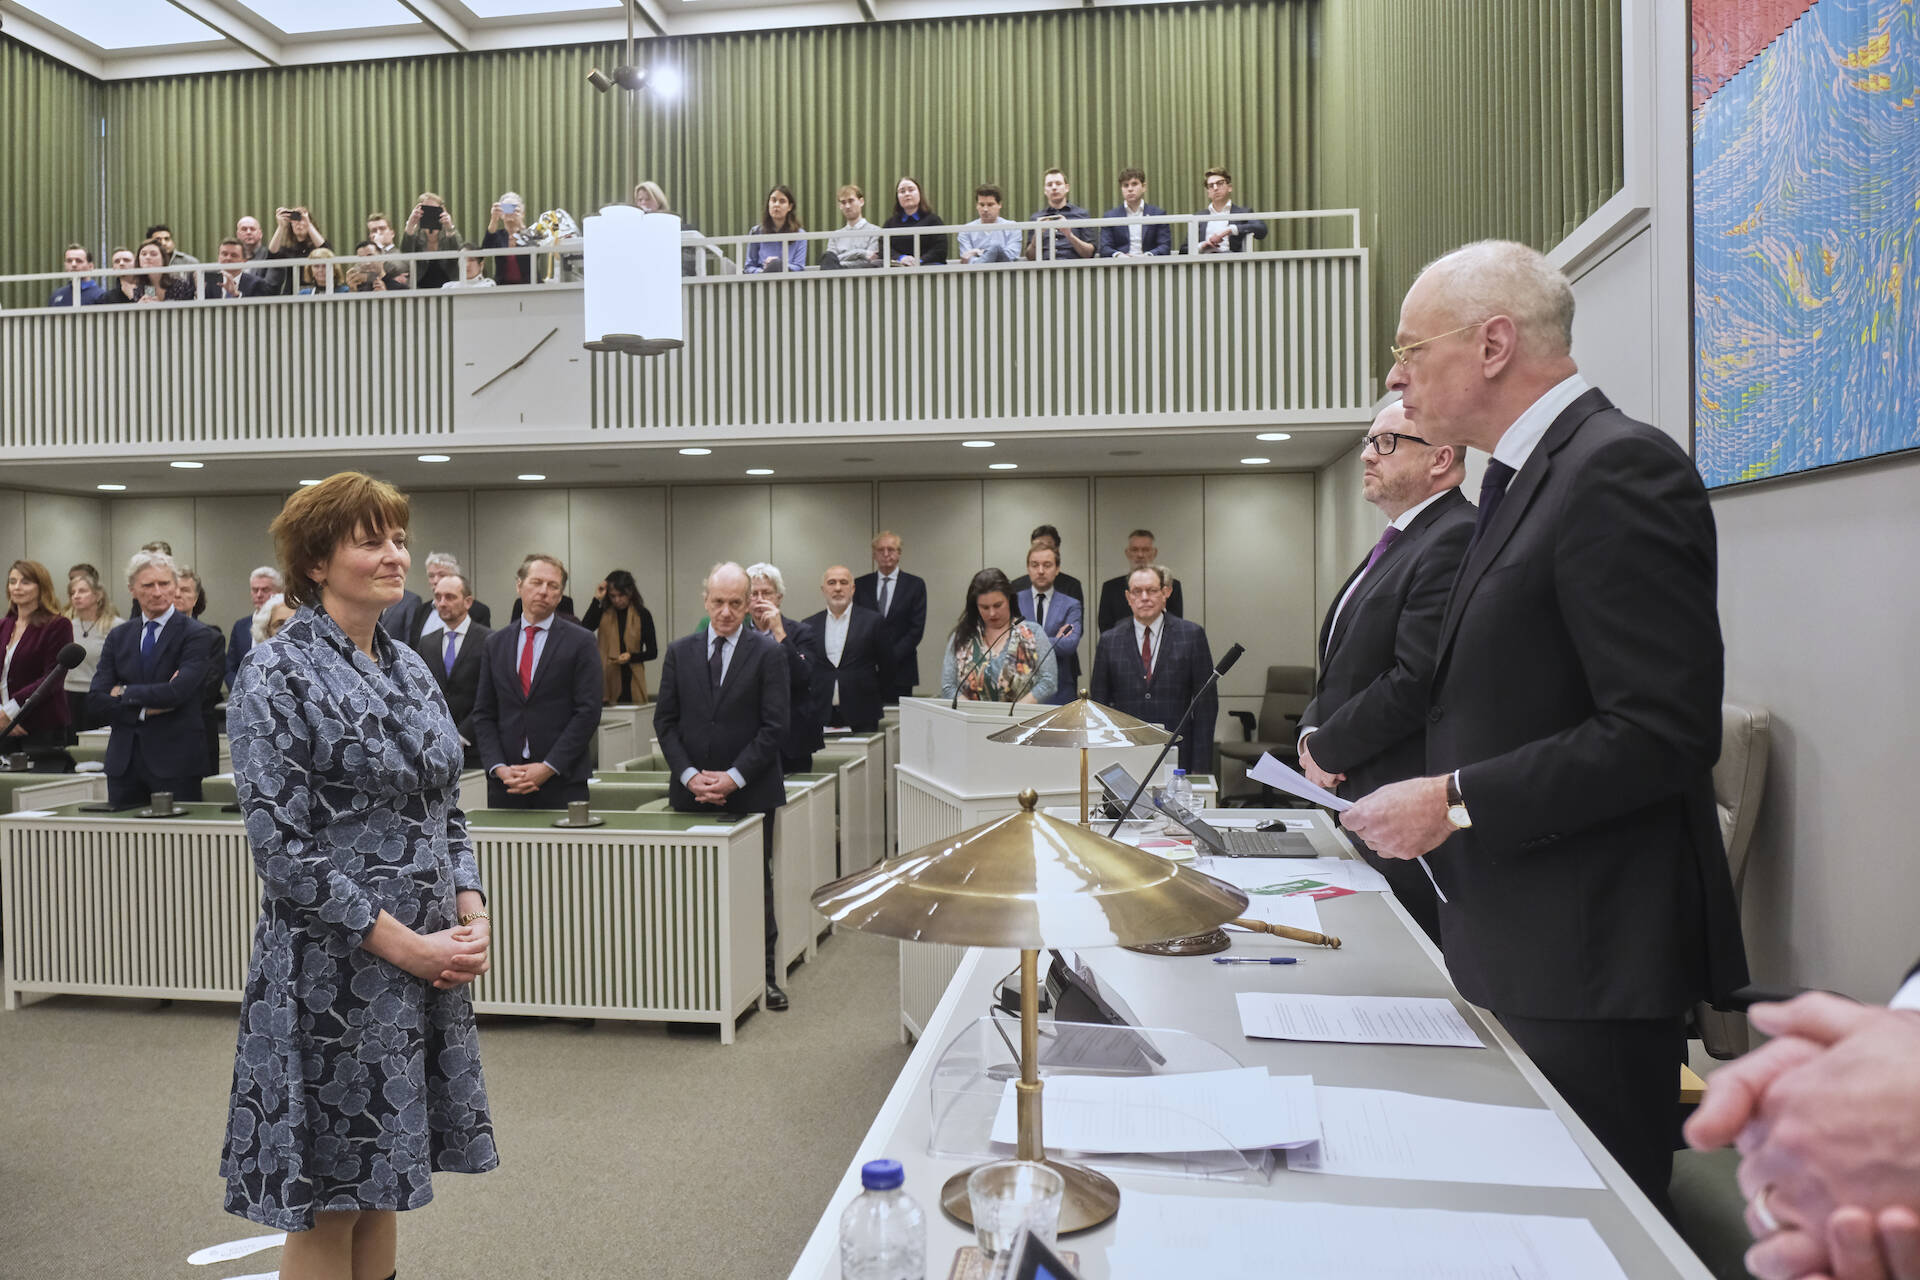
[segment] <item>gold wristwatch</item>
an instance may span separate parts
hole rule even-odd
[[[1449,773],[1446,783],[1447,818],[1450,824],[1457,829],[1469,829],[1473,825],[1458,785],[1457,773]]]

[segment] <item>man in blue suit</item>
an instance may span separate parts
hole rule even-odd
[[[95,279],[77,277],[94,269],[89,250],[85,246],[75,243],[66,247],[63,260],[63,270],[75,274],[77,281],[60,286],[52,292],[47,305],[51,307],[71,306],[76,283],[80,291],[80,305],[97,305],[106,299],[107,293]]]
[[[601,716],[602,672],[599,650],[592,633],[556,613],[565,580],[565,567],[552,556],[533,554],[525,558],[517,573],[522,615],[516,624],[492,632],[484,642],[482,671],[472,714],[474,734],[488,778],[488,804],[490,808],[565,809],[569,802],[588,800],[591,751]]]
[[[917,650],[926,629],[927,595],[924,580],[899,568],[903,543],[897,534],[884,530],[871,542],[875,572],[862,575],[855,582],[854,604],[881,614],[892,641],[893,685],[884,691],[886,701],[897,702],[901,696],[910,696],[920,677]]]
[[[1173,576],[1165,566],[1155,564],[1136,568],[1127,579],[1127,601],[1133,615],[1102,634],[1096,653],[1090,691],[1093,700],[1172,731],[1211,673],[1213,662],[1204,628],[1166,612]],[[1218,695],[1211,687],[1196,707],[1192,723],[1178,745],[1179,766],[1191,773],[1210,766],[1218,708]]]
[[[1018,592],[1019,615],[1032,622],[1052,643],[1059,677],[1055,690],[1048,700],[1051,704],[1062,705],[1077,698],[1079,672],[1078,647],[1082,633],[1083,605],[1078,599],[1056,588],[1059,574],[1058,552],[1046,540],[1035,540],[1027,556],[1027,575],[1030,585]]]
[[[1110,226],[1101,229],[1099,256],[1129,258],[1168,255],[1172,248],[1171,224],[1162,223],[1150,225]],[[1145,172],[1137,167],[1121,170],[1118,180],[1123,203],[1102,213],[1102,218],[1143,217],[1159,217],[1167,214],[1164,209],[1145,202],[1147,183]]]
[[[143,616],[108,633],[89,693],[90,717],[111,727],[106,763],[110,804],[129,805],[146,801],[156,791],[170,792],[178,800],[200,800],[207,752],[206,733],[200,703],[212,659],[214,632],[175,608],[176,567],[170,555],[142,551],[129,563],[128,584]]]

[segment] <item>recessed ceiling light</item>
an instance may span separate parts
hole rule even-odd
[[[171,468],[186,470],[193,470],[202,469],[205,464],[199,461],[185,460],[176,460],[169,463]]]
[[[1283,442],[1292,439],[1290,433],[1282,432],[1267,432],[1256,435],[1256,439],[1263,442]]]
[[[451,461],[451,456],[442,454],[423,454],[416,457],[418,461],[424,463],[445,463]]]
[[[102,491],[116,492],[125,490],[127,486],[123,484],[113,483],[100,483],[96,485],[96,489]]]
[[[996,442],[989,440],[967,440],[961,442],[963,447],[972,448],[990,448],[995,447]]]
[[[686,447],[678,450],[678,453],[684,456],[705,456],[712,453],[712,449],[701,447]]]
[[[769,476],[775,474],[774,470],[770,468],[747,468],[745,474],[752,476]]]
[[[311,487],[319,485],[321,481],[317,479],[302,479],[298,482],[301,487]]]
[[[1249,457],[1240,459],[1241,465],[1265,465],[1271,462],[1271,458],[1261,457]]]
[[[989,464],[989,469],[998,470],[1010,470],[1017,469],[1018,464],[1009,462],[998,462],[1000,463]]]
[[[543,481],[547,478],[545,474],[539,473],[520,473],[517,477],[518,480],[525,481]]]

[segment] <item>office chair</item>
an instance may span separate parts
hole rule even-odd
[[[1223,807],[1283,803],[1276,801],[1270,787],[1245,781],[1244,772],[1268,752],[1291,766],[1298,768],[1297,739],[1301,716],[1311,699],[1316,685],[1313,667],[1277,665],[1267,667],[1265,689],[1257,720],[1253,712],[1235,709],[1227,713],[1241,723],[1244,741],[1218,743],[1215,770],[1222,787],[1220,802]],[[1223,771],[1228,760],[1240,763],[1239,784],[1230,788]]]

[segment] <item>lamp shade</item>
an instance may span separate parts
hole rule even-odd
[[[1166,742],[1171,735],[1163,729],[1083,697],[990,735],[987,740],[997,743],[1048,747],[1081,748],[1158,745]]]
[[[1027,789],[1018,811],[822,886],[812,896],[813,907],[838,926],[914,941],[1024,948],[1083,948],[1160,941],[1197,933],[1244,915],[1248,899],[1242,891],[1197,871],[1105,837],[1089,829],[1036,812],[1037,794]]]
[[[628,205],[610,205],[584,220],[585,317],[585,347],[590,350],[623,352],[638,355],[660,354],[683,346],[683,317],[680,218],[670,214],[646,212]]]

